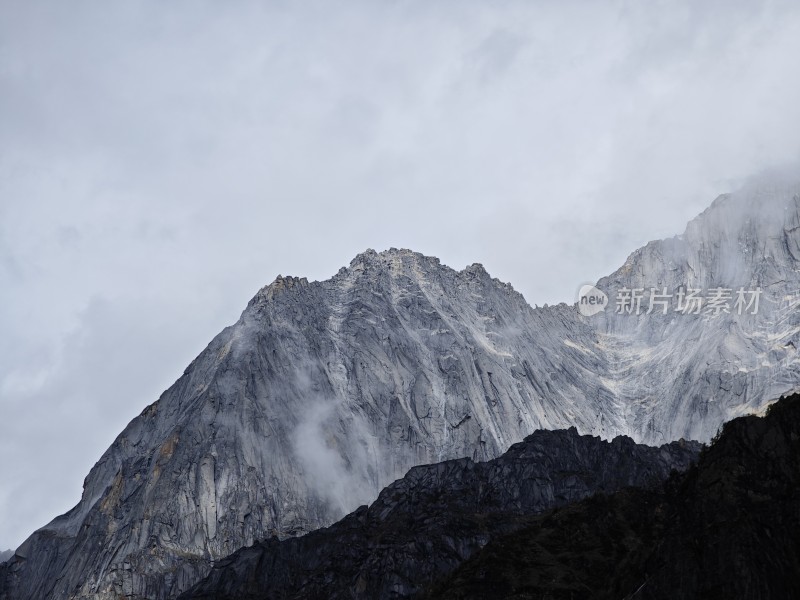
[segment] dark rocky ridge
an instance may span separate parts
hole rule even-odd
[[[527,525],[532,515],[599,493],[610,493],[626,486],[656,486],[665,480],[672,470],[685,470],[700,452],[700,443],[678,442],[656,448],[636,444],[629,438],[619,437],[610,442],[578,434],[574,428],[569,430],[536,432],[495,460],[480,463],[464,459],[413,468],[404,478],[387,487],[370,507],[364,506],[335,525],[300,537],[280,541],[275,538],[244,549],[219,562],[205,580],[180,598],[187,600],[266,598],[409,598],[448,573],[498,535]]]
[[[800,395],[794,395],[773,405],[765,418],[742,417],[727,424],[718,440],[703,452],[696,466],[671,480],[663,492],[628,490],[609,496],[597,496],[533,520],[527,527],[491,541],[425,596],[431,600],[459,600],[493,598],[572,600],[594,599],[669,600],[676,598],[699,598],[715,600],[772,600],[800,598]]]

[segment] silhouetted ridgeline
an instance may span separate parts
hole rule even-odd
[[[655,450],[618,437],[612,444],[569,431],[537,432],[496,460],[481,464],[463,460],[415,468],[403,479],[388,487],[371,507],[363,507],[333,526],[296,539],[266,541],[240,551],[219,563],[205,580],[180,598],[184,600],[282,598],[570,599],[672,600],[676,598],[765,599],[800,598],[800,396],[795,395],[775,403],[765,417],[742,417],[729,422],[713,445],[702,451],[697,465],[659,485],[671,468],[684,469],[698,451],[694,443],[675,443]],[[552,505],[560,508],[536,515]]]
[[[497,536],[527,526],[535,515],[553,507],[564,505],[597,493],[610,493],[631,485],[644,487],[659,486],[673,470],[685,470],[700,452],[700,443],[679,441],[657,448],[636,444],[629,438],[619,437],[608,443],[596,437],[579,435],[573,427],[568,430],[536,432],[495,460],[479,463],[464,459],[413,468],[404,478],[387,487],[370,507],[364,506],[331,527],[283,541],[274,538],[242,550],[218,563],[206,580],[180,598],[196,600],[262,598],[402,598],[414,596],[436,580],[448,574]]]
[[[794,394],[772,406],[766,418],[742,417],[727,423],[720,437],[702,453],[697,465],[684,474],[671,479],[663,492],[628,490],[609,496],[600,495],[542,516],[525,528],[494,540],[440,583],[425,597],[441,599],[513,598],[667,600],[695,598],[765,600],[800,598],[800,396]]]

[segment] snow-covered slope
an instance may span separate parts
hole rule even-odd
[[[608,359],[615,367],[604,376],[625,408],[625,427],[638,440],[655,443],[682,437],[708,441],[723,421],[762,408],[764,403],[796,388],[800,379],[800,363],[797,352],[800,337],[800,184],[758,180],[736,193],[722,196],[688,225],[682,236],[651,243],[633,253],[623,267],[597,284],[608,294],[611,304],[605,313],[587,318],[600,334]],[[617,310],[620,289],[645,289],[640,315]],[[679,312],[679,291],[695,289],[704,301],[698,315]],[[666,315],[663,304],[656,303],[651,314],[649,297],[653,288],[668,305]],[[731,295],[721,310],[715,310],[708,300],[721,295]],[[743,304],[737,306],[741,289]]]
[[[380,489],[415,465],[466,456],[479,460],[493,458],[536,429],[570,427],[607,438],[622,434],[653,444],[684,437],[708,440],[723,420],[762,406],[797,385],[799,247],[798,186],[784,182],[772,189],[757,185],[719,199],[678,238],[652,243],[634,253],[620,270],[597,284],[613,301],[605,313],[584,318],[573,304],[533,310],[512,287],[491,278],[479,264],[456,272],[433,259],[405,250],[365,251],[327,282],[307,282],[304,278],[280,277],[256,295],[236,323],[217,336],[170,389],[124,430],[87,477],[81,504],[32,535],[0,571],[0,598],[168,598],[205,575],[210,562],[262,537],[295,535],[330,523],[358,505],[375,499]],[[618,288],[674,288],[682,284],[705,288],[762,287],[758,314],[686,315],[679,313],[640,315],[616,314],[614,304]]]

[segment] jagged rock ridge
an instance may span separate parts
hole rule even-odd
[[[169,598],[206,575],[211,562],[261,538],[293,536],[328,524],[378,495],[379,490],[414,466],[454,458],[492,459],[534,430],[570,427],[606,438],[621,434],[653,444],[683,437],[708,440],[725,419],[756,409],[797,386],[799,321],[800,187],[788,182],[773,190],[757,186],[723,198],[690,224],[682,238],[653,243],[634,253],[621,269],[598,285],[608,290],[623,285],[647,287],[687,282],[710,286],[760,285],[764,291],[759,314],[706,318],[680,314],[616,315],[612,309],[588,319],[566,304],[533,310],[512,287],[491,278],[479,264],[457,272],[430,258],[405,250],[363,253],[327,282],[282,276],[255,295],[237,323],[221,332],[187,369],[181,378],[124,430],[88,475],[80,504],[32,535],[0,569],[0,598]]]
[[[800,396],[794,395],[773,405],[766,417],[741,417],[727,424],[719,439],[703,452],[697,464],[686,473],[673,478],[663,491],[628,490],[609,496],[600,495],[536,519],[526,527],[492,540],[422,598],[445,600],[475,600],[486,598],[577,600],[671,600],[675,598],[744,599],[800,598],[800,515],[796,509],[800,501]]]
[[[362,598],[411,598],[444,577],[497,536],[527,525],[532,515],[599,493],[612,493],[626,486],[658,486],[671,472],[684,471],[698,455],[702,445],[695,442],[677,442],[657,448],[635,444],[630,438],[618,437],[611,442],[580,435],[574,429],[536,432],[498,458],[481,464],[466,458],[412,469],[406,476],[383,490],[376,501],[331,526],[300,537],[280,541],[276,538],[249,547],[218,563],[207,578],[184,595],[181,600],[238,600],[261,598]]]
[[[170,389],[126,428],[89,474],[80,504],[33,535],[17,551],[0,582],[1,598],[115,598],[120,595],[160,599],[169,597],[205,575],[211,561],[265,536],[293,536],[332,522],[356,506],[375,497],[382,488],[413,466],[457,457],[492,458],[535,429],[571,426],[608,435],[622,429],[622,422],[604,408],[615,401],[593,374],[605,366],[579,350],[563,346],[563,339],[593,337],[593,330],[565,305],[550,311],[534,311],[512,287],[491,278],[479,264],[458,272],[440,265],[438,260],[395,249],[384,253],[365,252],[329,281],[308,283],[305,279],[280,277],[253,298],[237,323],[217,336]]]

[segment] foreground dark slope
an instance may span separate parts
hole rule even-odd
[[[647,486],[664,482],[672,469],[685,470],[698,454],[700,445],[693,442],[677,442],[657,448],[639,445],[621,436],[610,442],[579,434],[574,430],[538,431],[497,459],[480,464],[466,459],[413,468],[405,477],[386,488],[368,509],[366,505],[334,525],[299,538],[278,541],[277,537],[242,550],[217,564],[207,579],[181,597],[185,599],[304,598],[400,598],[412,596],[437,579],[447,574],[496,536],[529,524],[532,515],[601,492],[609,493],[630,485]]]
[[[775,404],[765,418],[743,417],[727,423],[720,438],[702,454],[698,464],[685,474],[671,479],[664,492],[629,490],[610,496],[598,496],[537,518],[525,528],[494,540],[438,585],[427,597],[442,600],[496,598],[568,600],[593,599],[663,600],[681,598],[770,600],[800,598],[800,396],[794,395]]]

